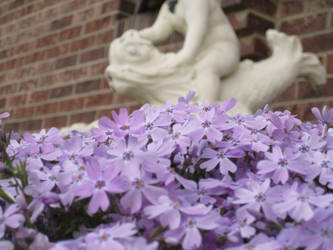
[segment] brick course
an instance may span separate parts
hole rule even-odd
[[[75,122],[90,122],[104,115],[110,115],[110,110],[124,106],[132,110],[140,106],[125,96],[115,95],[108,86],[104,74],[108,61],[107,55],[110,42],[128,29],[142,29],[151,25],[156,17],[158,6],[164,1],[160,0],[148,4],[149,12],[132,15],[134,9],[133,0],[13,0],[11,1],[0,1],[0,112],[11,111],[11,118],[5,121],[5,129],[18,131],[35,130],[57,126],[67,126]],[[299,116],[306,119],[313,119],[309,113],[310,105],[333,104],[333,4],[331,0],[223,0],[222,5],[240,39],[242,57],[257,60],[263,59],[269,55],[269,50],[264,41],[264,33],[269,28],[277,28],[290,34],[297,34],[301,39],[305,50],[319,54],[328,71],[328,84],[315,92],[306,81],[299,81],[271,104],[276,109],[288,108],[294,112],[299,112]],[[171,38],[159,45],[162,52],[178,51],[182,45],[182,37],[175,33]]]

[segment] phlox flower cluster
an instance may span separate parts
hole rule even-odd
[[[2,135],[0,186],[0,248],[70,250],[109,249],[124,250],[191,249],[266,250],[305,249],[309,250],[332,249],[333,245],[333,128],[333,110],[324,109],[322,113],[316,108],[312,109],[319,123],[302,122],[289,112],[272,112],[266,107],[252,115],[238,115],[231,117],[226,113],[236,104],[234,99],[221,104],[189,104],[195,93],[190,93],[186,98],[180,98],[176,106],[170,103],[156,107],[145,105],[130,114],[123,108],[118,112],[112,112],[112,119],[106,117],[100,118],[98,128],[85,132],[72,131],[62,132],[55,128],[34,133]],[[0,120],[7,117],[8,113],[0,115]]]

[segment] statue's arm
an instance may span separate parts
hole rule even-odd
[[[178,54],[180,62],[186,63],[192,61],[196,57],[203,42],[208,28],[208,24],[209,8],[207,0],[193,0],[187,3],[190,5],[186,6],[186,12],[185,16],[187,25],[187,30],[183,47]]]
[[[158,16],[154,24],[150,27],[146,29],[140,31],[140,35],[144,38],[153,42],[154,43],[165,40],[166,39],[172,34],[173,30],[173,29],[169,21],[169,19],[168,15],[170,14],[169,11],[168,4],[164,3],[161,8],[159,12]]]

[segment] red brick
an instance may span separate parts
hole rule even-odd
[[[333,1],[331,0],[310,0],[312,1],[308,1],[308,12],[311,13],[315,11],[329,10],[333,8]]]
[[[295,98],[295,87],[296,85],[294,84],[290,87],[282,94],[273,101],[271,102],[273,103],[287,101],[294,100]]]
[[[4,109],[6,106],[6,98],[2,98],[1,100],[0,98],[0,109]]]
[[[304,17],[299,19],[283,22],[281,25],[280,30],[286,33],[291,34],[300,34],[317,31],[325,28],[326,24],[327,15],[325,12],[324,14],[320,14],[313,16]]]
[[[106,61],[104,62],[95,64],[89,67],[89,71],[91,75],[103,75],[103,79],[104,78],[104,74],[105,70],[108,65],[108,62]]]
[[[42,63],[41,63],[37,65],[36,74],[39,75],[44,74],[53,70],[54,62],[50,61]]]
[[[51,34],[49,35],[48,35],[44,37],[37,40],[37,48],[39,48],[51,45],[52,44],[56,43],[58,35],[56,34]]]
[[[50,97],[51,99],[64,97],[67,96],[72,95],[73,90],[73,86],[64,86],[66,87],[61,87],[50,90]]]
[[[5,123],[4,125],[4,129],[5,133],[8,133],[14,131],[12,132],[17,132],[19,131],[20,123],[16,122],[14,123]]]
[[[48,104],[43,104],[38,106],[36,109],[36,114],[39,115],[44,115],[48,114],[55,113],[58,111],[58,103],[46,103]]]
[[[51,22],[50,26],[50,30],[55,30],[64,28],[70,25],[71,25],[73,17],[74,16],[67,16],[62,18],[52,21],[54,22]]]
[[[32,118],[34,114],[34,107],[22,107],[24,108],[17,109],[14,111],[14,115],[11,117],[16,118]]]
[[[274,1],[266,0],[223,0],[222,2],[222,6],[225,12],[228,13],[237,11],[243,9],[255,9],[255,10],[264,14],[272,16],[275,15],[277,7]]]
[[[98,60],[99,59],[104,58],[106,57],[105,53],[105,49],[104,48],[101,48],[97,49],[91,50],[82,54],[81,57],[80,62],[82,63],[90,61]]]
[[[45,51],[39,51],[41,52],[36,52],[32,54],[25,57],[25,62],[26,64],[33,63],[43,60],[45,57]]]
[[[251,59],[256,61],[260,59],[266,58],[269,54],[270,53],[266,43],[259,38],[257,37],[248,37],[240,39],[240,45],[241,57]]]
[[[15,54],[17,54],[24,53],[33,49],[34,47],[34,42],[28,42],[26,43],[25,43],[21,45],[18,46],[15,50]]]
[[[19,96],[10,97],[8,100],[9,107],[10,106],[14,106],[12,107],[20,106],[26,104],[27,100],[27,95],[17,95]]]
[[[88,9],[74,14],[73,23],[74,24],[81,24],[87,22],[87,20],[91,20],[99,16],[100,14],[100,10],[101,6],[99,5],[94,5],[96,6],[92,6]]]
[[[316,89],[314,89],[308,81],[303,81],[299,83],[299,92],[298,99],[303,99],[319,97],[333,96],[333,78],[328,78],[326,84]]]
[[[9,8],[11,10],[15,8],[21,7],[23,5],[29,1],[25,0],[14,0],[14,1],[10,3]]]
[[[44,126],[45,128],[58,127],[56,128],[65,127],[67,124],[67,116],[56,116],[58,117],[53,117],[45,119]]]
[[[70,39],[72,39],[76,37],[80,36],[81,31],[82,27],[80,26],[72,28],[62,31],[59,36],[59,41],[64,41]]]
[[[57,60],[55,64],[55,68],[57,69],[61,69],[63,68],[72,66],[76,64],[76,62],[77,56],[75,55],[71,55],[73,56],[70,56],[63,58]]]
[[[11,94],[16,92],[17,88],[17,84],[12,84],[8,85],[5,85],[7,86],[0,87],[0,93],[3,95]]]
[[[304,51],[310,52],[314,52],[314,53],[318,52],[322,52],[326,51],[333,50],[333,32],[329,32],[331,33],[323,34],[306,38],[302,39],[302,43],[303,45]]]
[[[41,129],[42,127],[42,120],[28,120],[30,121],[25,121],[20,123],[20,130],[23,131],[37,131]]]
[[[264,34],[267,29],[272,28],[274,27],[274,23],[259,16],[253,13],[245,11],[241,12],[239,12],[232,14],[229,15],[229,20],[234,29],[238,35],[243,35],[252,34],[255,32],[259,32],[263,34]]]
[[[103,33],[96,35],[96,42],[94,42],[98,45],[103,45],[111,43],[114,38],[114,32],[112,29],[111,31],[107,31]]]
[[[119,7],[119,1],[109,1],[105,3],[104,3],[101,10],[101,14],[110,13],[118,9]]]
[[[327,72],[329,73],[333,73],[333,54],[331,54],[327,56]]]
[[[60,111],[70,111],[83,109],[84,102],[84,98],[76,98],[74,99],[63,101],[60,103]]]
[[[85,33],[95,32],[99,30],[107,27],[111,25],[111,17],[109,16],[90,22],[86,24],[85,29]]]
[[[23,57],[21,58],[17,58],[6,62],[5,69],[10,70],[16,68],[16,69],[24,65],[24,62],[25,58]]]
[[[49,90],[40,90],[42,91],[37,91],[30,94],[28,101],[30,103],[36,103],[48,100],[49,92]]]
[[[46,57],[49,58],[59,57],[60,56],[68,53],[69,49],[69,44],[64,44],[62,45],[48,49],[46,52]]]
[[[70,119],[70,124],[79,123],[83,122],[84,123],[89,123],[95,121],[96,111],[90,111],[92,112],[88,112],[76,114],[71,116]]]
[[[68,13],[74,11],[78,12],[78,9],[84,8],[87,4],[87,0],[74,0],[70,1],[66,1],[66,3],[67,4],[63,5],[62,12],[64,13]]]
[[[90,80],[79,83],[76,86],[76,93],[84,93],[89,92],[94,90],[98,90],[100,88],[101,80],[99,79],[93,79],[95,80]]]
[[[38,85],[38,81],[36,80],[29,80],[24,82],[23,82],[20,84],[19,91],[25,91],[34,90]]]
[[[91,37],[87,37],[77,41],[72,42],[71,47],[71,51],[76,51],[88,48],[92,46],[94,44],[95,38],[94,36],[89,36]]]
[[[304,1],[296,0],[292,0],[290,1],[282,2],[280,8],[280,13],[279,13],[281,17],[289,16],[293,15],[298,14],[304,11]]]
[[[114,100],[114,96],[113,93],[108,93],[104,94],[92,95],[88,97],[87,98],[86,107],[101,106],[106,105],[110,105],[112,104]]]
[[[133,100],[129,99],[127,96],[123,95],[116,94],[115,96],[114,94],[113,103],[114,104],[119,104],[124,105],[122,104],[133,102]]]

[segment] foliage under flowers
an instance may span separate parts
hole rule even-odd
[[[333,110],[312,109],[318,120],[319,124],[303,123],[288,112],[270,112],[267,107],[254,115],[229,117],[226,112],[234,106],[234,100],[219,104],[188,104],[194,93],[190,93],[187,98],[180,98],[178,105],[169,104],[155,108],[146,105],[129,115],[126,109],[120,109],[119,114],[112,112],[113,121],[106,117],[99,120],[99,128],[85,133],[74,131],[63,133],[54,128],[23,136],[2,134],[0,186],[0,249],[7,249],[108,249],[127,250],[182,249],[228,249],[232,250],[251,249],[263,250],[302,249],[330,249],[333,245],[333,134]],[[6,113],[0,115],[0,119],[7,117]]]

